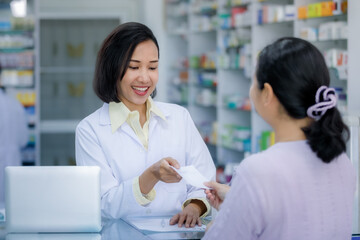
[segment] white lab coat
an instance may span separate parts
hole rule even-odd
[[[4,201],[4,191],[5,187],[4,182],[4,167],[9,166],[21,165],[21,148],[27,144],[29,137],[28,135],[27,120],[25,111],[21,104],[15,99],[5,94],[1,88],[0,91],[0,185],[0,202],[3,203]]]
[[[215,167],[207,147],[195,126],[187,110],[180,106],[166,103],[154,102],[166,117],[167,122],[155,115],[150,116],[148,150],[145,149],[131,127],[126,122],[114,133],[112,133],[108,107],[106,103],[98,110],[81,121],[76,130],[76,159],[77,165],[96,165],[101,167],[101,204],[103,216],[110,218],[121,218],[131,216],[149,216],[172,215],[180,212],[183,202],[190,198],[206,197],[203,190],[186,185],[184,179],[178,183],[169,183],[159,182],[155,185],[156,195],[155,199],[146,206],[141,206],[135,199],[133,192],[133,179],[139,176],[150,166],[164,157],[171,157],[177,160],[181,166],[194,165],[207,179],[215,180]]]

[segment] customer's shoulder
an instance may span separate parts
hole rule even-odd
[[[275,165],[278,165],[281,160],[281,159],[278,158],[278,154],[280,150],[274,147],[271,147],[267,149],[257,153],[252,154],[244,159],[240,164],[240,165],[242,169],[246,169],[247,171],[256,172],[270,171],[270,169],[273,169]]]

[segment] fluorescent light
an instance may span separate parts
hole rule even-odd
[[[27,0],[12,0],[10,3],[11,11],[13,16],[16,17],[25,17],[26,15],[27,4]]]

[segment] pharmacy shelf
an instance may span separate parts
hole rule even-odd
[[[348,14],[338,14],[340,15],[327,16],[319,17],[315,17],[300,19],[295,20],[301,22],[305,22],[310,21],[308,22],[320,20],[330,22],[328,21],[332,21],[342,19],[347,19]],[[311,1],[314,3],[321,2],[319,1]],[[301,0],[295,0],[295,2],[301,2]]]
[[[35,48],[31,47],[8,47],[4,48],[0,48],[0,52],[6,53],[19,52],[20,52],[28,50],[32,50]]]
[[[11,70],[19,71],[28,70],[34,70],[34,67],[4,67],[3,66],[2,71]]]
[[[127,17],[123,14],[125,13],[117,14],[109,13],[109,14],[94,12],[75,13],[51,12],[41,12],[38,17],[39,19],[44,20],[75,20],[96,19],[102,20],[107,19],[118,19],[120,23],[121,18],[122,19]]]
[[[212,44],[216,44],[216,55],[221,56],[237,52],[244,43],[251,43],[249,58],[251,62],[250,71],[235,68],[223,67],[219,63],[224,63],[227,58],[219,58],[215,73],[217,78],[216,95],[217,101],[215,109],[199,107],[193,103],[197,96],[199,87],[193,84],[199,71],[192,68],[188,69],[189,76],[188,89],[188,108],[194,120],[202,131],[201,127],[202,119],[210,119],[216,122],[217,135],[216,146],[208,144],[210,152],[218,165],[225,165],[230,162],[238,163],[250,153],[241,150],[241,143],[237,150],[222,143],[222,135],[228,125],[251,127],[251,152],[254,153],[262,150],[264,146],[257,143],[265,136],[269,136],[272,129],[256,112],[254,108],[249,111],[228,109],[224,107],[224,97],[237,93],[239,98],[248,97],[248,93],[255,70],[256,60],[260,50],[278,38],[288,36],[303,37],[300,33],[301,29],[308,28],[319,28],[320,24],[334,22],[347,22],[348,26],[347,37],[343,36],[338,39],[315,40],[309,39],[322,53],[331,49],[348,50],[349,64],[347,70],[349,76],[343,77],[342,69],[329,66],[331,85],[339,91],[343,90],[347,97],[347,102],[344,109],[343,101],[339,107],[344,117],[348,115],[360,116],[360,96],[358,92],[360,88],[360,82],[357,78],[360,74],[360,69],[357,65],[360,61],[360,30],[358,32],[360,0],[348,0],[349,13],[332,16],[298,19],[298,8],[309,4],[325,2],[325,0],[259,0],[239,1],[217,0],[217,22],[216,31],[203,31],[195,30],[199,26],[194,19],[204,13],[211,15],[214,10],[192,12],[188,10],[188,19],[184,16],[176,19],[187,19],[187,28],[180,29],[181,35],[175,36],[171,33],[176,31],[176,23],[168,29],[168,37],[169,49],[165,52],[173,58],[173,50],[186,52],[191,66],[192,57],[214,49]],[[293,17],[286,15],[286,21],[263,23],[259,24],[259,11],[265,6],[286,6],[287,11],[293,10]],[[172,9],[178,4],[188,3],[188,8],[201,9],[202,4],[206,7],[214,1],[206,0],[184,0],[182,1],[166,1],[166,5],[172,5]],[[250,31],[251,39],[238,39],[237,47],[223,47],[231,34],[245,30]],[[230,26],[231,18],[226,18],[232,10],[240,14],[244,10],[238,8],[247,8],[250,13],[244,23],[238,22],[236,26]],[[360,219],[358,214],[354,222],[354,232],[358,232]],[[179,45],[174,38],[186,39],[186,45]],[[243,4],[231,6],[230,2],[242,2]],[[240,38],[244,36],[239,34]],[[359,205],[357,200],[357,209]],[[237,18],[241,18],[239,14]]]
[[[80,120],[95,111],[102,104],[93,91],[92,84],[94,70],[97,53],[103,40],[120,22],[120,15],[112,14],[100,14],[89,12],[76,14],[72,13],[58,12],[54,14],[41,12],[38,16],[38,23],[41,30],[38,37],[39,55],[39,79],[37,83],[39,91],[40,147],[40,165],[52,165],[73,164],[75,157],[74,149],[75,129]],[[61,155],[66,153],[66,157]]]
[[[0,29],[0,65],[2,66],[1,79],[1,85],[5,87],[8,95],[18,100],[23,106],[25,110],[28,123],[29,137],[27,145],[21,150],[21,160],[23,165],[37,165],[39,156],[38,153],[39,145],[37,140],[39,135],[39,122],[37,121],[36,112],[38,105],[36,98],[37,91],[35,85],[35,73],[37,69],[34,63],[37,57],[34,53],[36,51],[35,38],[35,33],[37,26],[33,24],[34,18],[32,9],[33,5],[33,1],[28,1],[27,10],[28,16],[24,18],[18,19],[11,18],[10,7],[8,8],[9,14],[4,6],[2,20],[9,22],[9,29]]]
[[[246,153],[227,148],[221,144],[221,128],[228,123],[251,128],[251,152],[260,152],[259,140],[262,134],[272,130],[270,126],[260,118],[254,109],[248,110],[229,109],[224,106],[224,97],[237,93],[239,98],[248,97],[248,93],[256,66],[256,58],[260,50],[267,45],[280,37],[291,36],[300,37],[300,30],[307,27],[318,28],[321,23],[348,21],[349,13],[332,16],[297,19],[297,8],[314,3],[323,2],[322,0],[292,0],[244,1],[240,4],[231,6],[231,1],[216,0],[216,10],[209,8],[214,1],[188,0],[190,1],[166,2],[167,5],[172,4],[172,9],[176,4],[188,2],[188,9],[197,9],[193,12],[188,10],[188,19],[183,15],[180,19],[187,19],[188,23],[187,28],[182,30],[181,38],[186,39],[187,43],[186,47],[177,44],[171,45],[171,50],[175,46],[179,46],[180,51],[187,53],[190,64],[188,88],[189,92],[188,101],[188,108],[195,122],[205,118],[216,120],[218,128],[216,151],[216,157],[220,164],[233,161],[238,163]],[[219,65],[214,70],[218,81],[215,89],[217,101],[215,109],[200,107],[195,102],[199,89],[204,88],[194,84],[196,77],[200,70],[191,67],[192,57],[215,49],[218,56],[238,52],[245,44],[250,44],[251,49],[248,57],[251,62],[251,69],[244,70],[237,67],[226,67]],[[348,105],[353,106],[360,102],[359,95],[348,89],[348,86],[358,86],[355,80],[348,77],[344,77],[343,70],[332,67],[328,67],[331,78],[331,85],[347,92]],[[359,45],[355,44],[356,32],[354,26],[349,26],[353,31],[349,32],[349,36],[338,39],[331,39],[310,41],[323,52],[332,49],[348,49],[351,41],[359,53]],[[259,10],[272,6],[283,6],[286,12],[284,20],[277,22],[266,21],[259,22]],[[214,14],[218,16],[218,25],[213,30],[204,19],[206,27],[199,25],[196,18],[206,16],[210,19]],[[233,19],[225,19],[233,12],[244,13],[244,9],[248,10],[246,17],[250,18],[243,22],[236,22],[235,27],[230,24]],[[238,34],[239,38],[237,43],[229,42],[236,45],[227,46],[224,37],[230,37],[239,32],[251,32],[250,40],[242,34]],[[168,33],[170,43],[174,37],[171,33],[177,29],[172,29]],[[348,24],[356,25],[355,20]],[[244,15],[237,15],[237,20]],[[352,4],[352,0],[349,3],[349,10]],[[357,111],[352,107],[352,112]],[[345,116],[347,111],[342,111]],[[224,59],[220,59],[222,64]]]
[[[165,63],[168,70],[167,79],[168,83],[167,88],[167,97],[170,102],[186,107],[189,107],[189,88],[190,90],[189,75],[188,48],[188,36],[189,32],[188,23],[188,1],[182,0],[177,1],[168,1],[166,5],[165,15],[166,19],[167,39],[167,49],[163,52],[166,52],[168,61]]]

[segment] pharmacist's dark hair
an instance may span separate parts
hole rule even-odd
[[[135,22],[129,22],[120,25],[109,34],[103,42],[101,47],[98,53],[97,58],[93,83],[93,87],[96,94],[102,101],[107,103],[112,102],[120,102],[117,89],[118,82],[122,80],[128,68],[130,60],[137,45],[145,41],[149,40],[153,41],[157,48],[159,54],[159,45],[152,31],[148,27],[143,24]],[[156,88],[150,96],[155,97],[156,93]]]
[[[304,40],[292,37],[279,38],[278,40],[264,48],[259,54],[256,75],[259,88],[263,90],[265,82],[271,85],[276,96],[291,118],[300,119],[307,117],[307,109],[311,106],[315,104],[315,96],[318,89],[322,86],[329,86],[330,80],[329,72],[323,56],[319,50],[310,43]],[[342,153],[346,151],[346,142],[349,137],[349,130],[342,120],[341,116],[337,108],[335,107],[330,109],[317,121],[314,120],[310,125],[302,129],[306,135],[307,141],[311,148],[323,162],[329,163]]]

